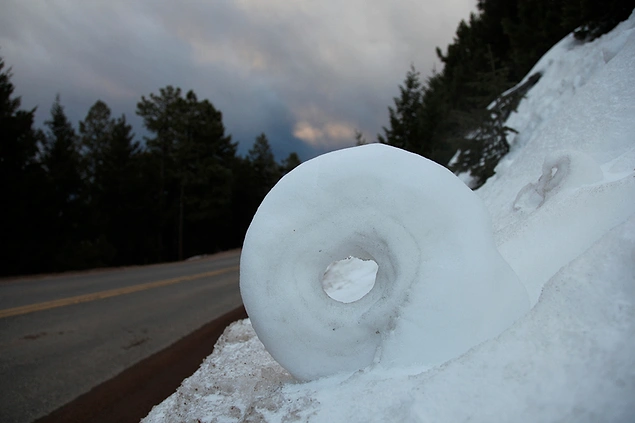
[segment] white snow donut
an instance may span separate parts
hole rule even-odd
[[[307,380],[366,367],[374,362],[386,367],[439,364],[463,353],[473,346],[500,333],[530,308],[527,293],[515,274],[499,254],[494,244],[489,217],[479,198],[448,170],[420,156],[387,145],[371,144],[325,154],[304,163],[282,178],[262,202],[246,234],[240,263],[240,286],[242,298],[256,333],[272,356],[296,378]],[[328,264],[350,256],[374,260],[379,266],[375,284],[369,293],[357,301],[346,304],[331,299],[322,289],[321,278]]]

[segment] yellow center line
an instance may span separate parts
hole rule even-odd
[[[206,272],[198,274],[163,280],[108,290],[65,298],[12,308],[0,310],[0,318],[20,315],[55,308],[98,300],[132,293],[179,283],[218,275],[238,270],[239,266],[232,267]]]

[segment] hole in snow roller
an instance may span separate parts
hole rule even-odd
[[[344,303],[350,303],[358,300],[362,298],[371,291],[375,283],[378,266],[374,260],[363,260],[353,256],[350,256],[344,259],[335,261],[328,265],[324,272],[321,282],[322,287],[327,295],[334,300]]]
[[[309,380],[341,372],[352,372],[370,365],[389,367],[435,366],[461,354],[475,345],[502,332],[530,308],[527,293],[512,270],[499,254],[493,241],[490,219],[480,199],[448,170],[420,156],[386,145],[372,144],[328,153],[304,163],[282,178],[263,200],[246,234],[241,257],[240,287],[243,301],[257,335],[274,358],[298,379]],[[322,285],[325,270],[331,264],[349,256],[373,261],[378,265],[374,286],[358,300],[346,304],[329,298]]]

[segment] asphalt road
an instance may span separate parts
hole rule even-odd
[[[238,283],[239,250],[193,261],[109,270],[103,270],[54,276],[0,281],[0,423],[29,423],[67,403],[143,359],[157,352],[241,304]]]

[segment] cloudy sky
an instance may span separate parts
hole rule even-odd
[[[169,84],[194,91],[200,99],[207,98],[222,112],[227,130],[239,144],[243,154],[260,132],[266,133],[279,160],[294,150],[305,160],[320,153],[354,144],[354,130],[360,129],[371,141],[388,121],[388,109],[411,63],[426,76],[434,66],[440,67],[434,52],[436,45],[445,48],[451,41],[459,21],[466,18],[475,7],[476,0],[55,0],[2,0],[0,11],[0,55],[13,70],[16,94],[22,96],[24,109],[38,106],[38,124],[46,119],[56,93],[60,94],[68,116],[76,124],[98,98],[105,101],[117,116],[124,112],[138,135],[144,134],[141,121],[135,114],[136,104],[141,97]]]

